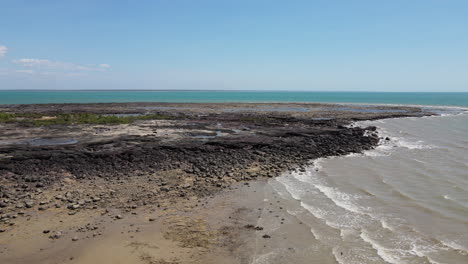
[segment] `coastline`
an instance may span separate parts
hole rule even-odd
[[[345,155],[373,149],[381,139],[375,132],[375,127],[361,128],[347,126],[353,121],[403,117],[418,117],[433,114],[412,107],[357,106],[341,109],[342,105],[302,104],[268,104],[273,110],[263,108],[266,104],[196,104],[197,108],[192,104],[84,104],[3,106],[1,110],[13,113],[40,113],[42,118],[49,118],[60,113],[136,114],[141,115],[148,112],[166,117],[162,120],[137,120],[129,124],[114,125],[98,124],[76,124],[41,126],[15,122],[2,124],[1,144],[2,208],[0,242],[3,259],[12,263],[23,263],[28,259],[41,259],[46,263],[52,259],[74,263],[91,263],[98,260],[89,244],[105,252],[107,243],[116,246],[129,263],[220,263],[249,263],[249,247],[257,242],[256,232],[261,232],[255,221],[260,215],[255,209],[261,201],[256,193],[262,190],[265,180],[288,170],[302,171],[309,161],[321,157]],[[55,145],[51,139],[71,136],[76,142]],[[49,138],[48,144],[34,145],[30,139]],[[320,108],[324,111],[302,111],[303,107]],[[100,261],[112,263],[110,253]],[[148,244],[148,233],[157,245]],[[131,237],[119,237],[120,232],[127,232]],[[64,251],[57,253],[59,243]],[[134,110],[135,105],[144,109]]]

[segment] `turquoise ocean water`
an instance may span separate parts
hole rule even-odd
[[[354,103],[399,104],[432,105],[463,106],[468,106],[468,92],[454,93],[421,93],[377,92],[313,92],[291,91],[18,91],[4,90],[0,92],[0,104],[32,104],[55,103],[89,103],[112,102],[321,102]]]

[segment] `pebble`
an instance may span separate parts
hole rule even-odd
[[[52,235],[48,237],[52,239],[57,239],[61,238],[62,234],[59,230],[58,232],[57,232],[53,235]]]
[[[26,200],[25,205],[27,208],[32,208],[34,204],[32,201],[27,201]]]
[[[71,210],[75,210],[79,208],[81,206],[78,204],[70,204],[66,207]]]

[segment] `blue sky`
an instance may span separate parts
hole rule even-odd
[[[358,0],[291,1],[259,0],[155,0],[151,1],[95,0],[41,0],[0,0],[0,89],[220,89],[267,90],[372,91],[468,91],[468,0],[394,0],[390,1]]]

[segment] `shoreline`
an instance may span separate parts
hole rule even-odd
[[[312,105],[337,106],[373,107],[393,107],[429,109],[435,108],[448,109],[455,109],[468,110],[468,106],[452,105],[416,104],[406,103],[399,104],[397,103],[387,103],[353,102],[341,102],[331,101],[327,102],[317,101],[195,101],[191,102],[181,101],[137,101],[133,102],[74,102],[52,103],[24,103],[0,104],[0,109],[7,109],[12,107],[31,106],[49,106],[78,105],[115,105],[136,104],[136,105],[147,104],[162,105],[167,104],[202,105],[221,105],[232,104],[239,105],[237,104],[258,105],[274,105],[279,104],[292,105],[297,104],[314,106]]]
[[[186,263],[195,253],[202,263],[212,263],[206,259],[215,256],[225,260],[246,250],[239,245],[239,241],[249,240],[257,227],[251,222],[258,214],[251,207],[249,213],[239,216],[237,221],[230,222],[233,212],[218,215],[211,203],[232,204],[223,207],[226,212],[243,208],[239,205],[233,207],[241,192],[246,198],[250,183],[259,191],[264,180],[289,170],[304,170],[304,166],[316,158],[357,153],[374,148],[381,139],[375,132],[375,127],[362,128],[347,127],[352,121],[433,115],[416,108],[379,107],[385,112],[367,112],[370,108],[350,106],[350,111],[326,109],[320,112],[291,111],[299,104],[268,104],[285,107],[287,111],[262,111],[260,104],[248,104],[252,109],[244,110],[245,104],[235,104],[239,111],[222,111],[225,107],[233,108],[232,104],[203,104],[204,109],[194,109],[191,104],[172,104],[175,108],[184,105],[189,109],[144,109],[154,114],[169,116],[163,120],[137,120],[127,124],[114,125],[98,124],[72,124],[44,126],[33,126],[21,120],[1,124],[3,132],[0,141],[10,140],[5,144],[0,144],[1,216],[0,250],[4,259],[20,264],[23,258],[42,256],[45,262],[54,257],[55,245],[61,240],[72,246],[85,241],[99,240],[101,236],[112,236],[124,231],[136,233],[136,223],[158,230],[162,225],[169,234],[159,232],[155,240],[168,245],[165,249],[176,250],[181,257],[177,260],[153,248],[146,248],[146,255],[138,260],[127,254],[133,263]],[[49,118],[59,113],[81,113],[116,114],[118,110],[123,114],[135,111],[132,104],[97,104],[32,106],[19,106],[8,108],[11,113],[39,113]],[[14,139],[24,142],[39,137],[51,139],[72,135],[77,142],[69,144],[18,144]],[[96,256],[85,259],[86,254],[70,254],[70,263],[92,263]],[[171,215],[182,221],[182,225],[163,224],[165,215]],[[45,248],[25,247],[31,239],[36,237]],[[49,223],[48,229],[41,230],[41,225],[28,225],[31,220],[36,223]],[[119,226],[119,222],[128,224],[107,232],[106,227]],[[230,263],[250,263],[235,258]],[[190,214],[200,214],[196,223]],[[187,234],[204,234],[197,238]],[[82,237],[80,232],[86,233],[88,237]],[[322,103],[313,106],[324,107]],[[158,215],[150,216],[152,211]],[[207,223],[213,220],[218,223]]]

